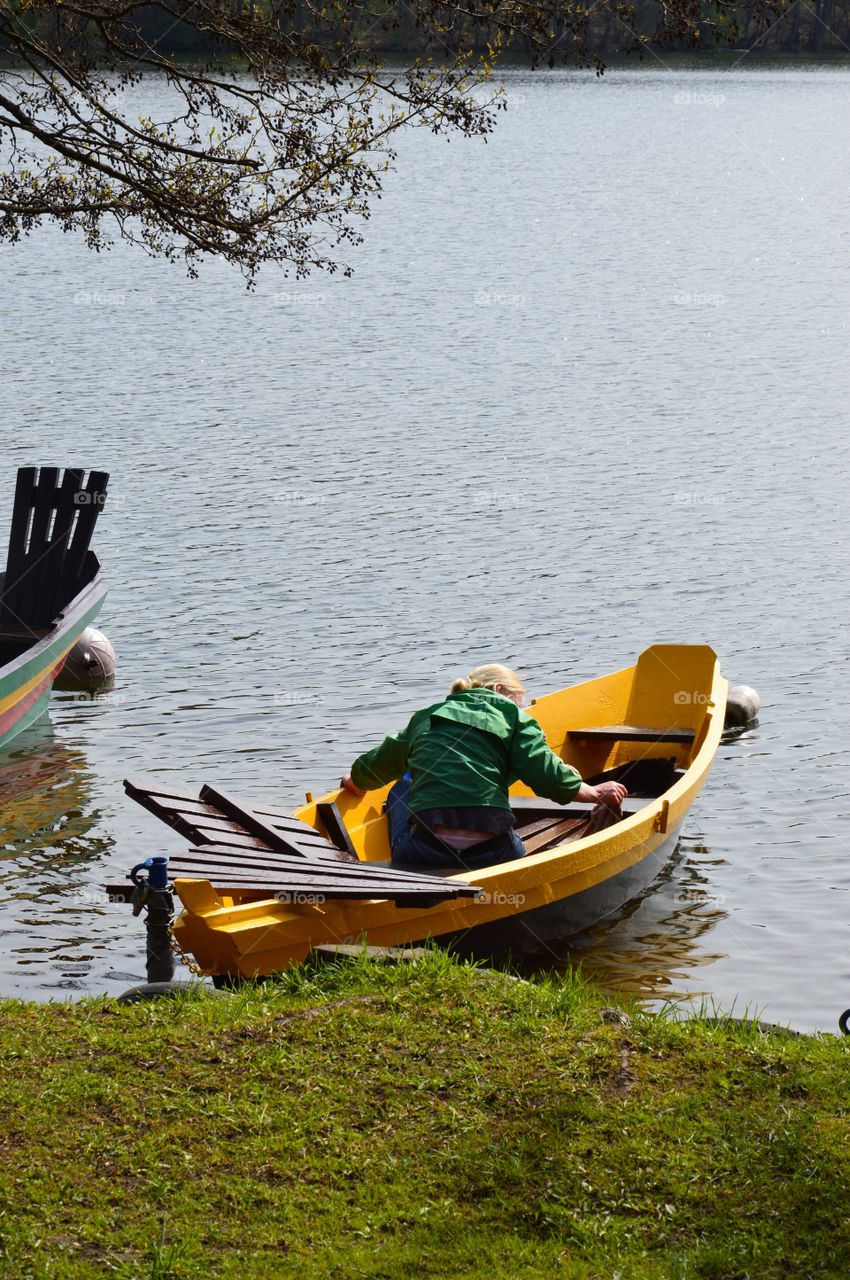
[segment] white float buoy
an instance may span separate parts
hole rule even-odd
[[[729,728],[745,726],[756,720],[760,707],[760,698],[758,694],[752,687],[744,685],[736,685],[729,688],[725,716],[725,727]]]
[[[61,674],[63,683],[80,684],[90,688],[100,686],[112,680],[116,669],[116,656],[113,646],[105,634],[96,627],[90,626],[83,633],[68,655]]]

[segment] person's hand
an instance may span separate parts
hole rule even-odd
[[[608,781],[595,785],[596,801],[612,808],[618,808],[623,800],[628,794],[627,790],[620,782]]]
[[[365,795],[365,791],[357,787],[354,783],[350,774],[343,776],[340,780],[340,786],[341,788],[358,797]]]

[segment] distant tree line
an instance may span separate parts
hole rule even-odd
[[[850,0],[811,0],[811,4],[788,0],[784,14],[765,31],[763,5],[753,3],[738,5],[728,25],[728,47],[736,51],[750,50],[771,53],[818,54],[829,52],[847,52],[850,47]],[[586,0],[588,50],[606,59],[634,52],[638,48],[636,34],[654,31],[657,24],[657,7],[654,0],[638,0],[634,7],[635,25],[625,23],[618,9]],[[371,28],[372,46],[377,54],[429,51],[438,55],[440,49],[422,33],[414,7],[388,5],[385,23],[374,24],[375,5],[369,3],[367,19]],[[196,30],[171,23],[157,6],[141,6],[138,17],[149,39],[170,53],[208,52],[215,46],[212,38],[204,42]],[[681,52],[718,51],[717,31],[703,46],[672,36],[665,40],[666,48]],[[486,48],[486,33],[470,27],[470,44],[480,53]],[[525,52],[521,37],[509,43],[508,50],[519,55]]]
[[[718,45],[732,50],[803,55],[846,52],[850,49],[850,0],[772,0],[772,22],[765,24],[765,0],[735,0],[724,27],[722,0],[706,0],[706,27],[711,37],[702,42],[668,33],[662,42],[668,50],[693,53],[717,51]],[[636,0],[628,7],[591,0],[572,0],[565,12],[564,24],[574,25],[576,9],[583,10],[583,39],[588,52],[604,60],[635,53],[657,27],[658,0]],[[415,5],[396,6],[391,0],[384,0],[385,18],[376,22],[375,0],[356,0],[351,9],[363,8],[363,30],[369,29],[368,46],[377,54],[403,54],[427,52],[439,58],[441,42],[422,30]],[[174,19],[157,4],[138,5],[131,17],[148,42],[166,54],[178,56],[222,52],[219,36]],[[475,21],[468,22],[467,44],[478,53],[486,52],[488,33]],[[521,56],[529,52],[521,35],[507,42],[502,51]],[[234,0],[234,8],[261,9],[263,0]],[[25,16],[29,7],[27,0],[19,0],[14,6]],[[293,24],[298,22],[298,3],[291,8]],[[463,25],[463,17],[454,16],[454,30]],[[34,20],[43,26],[50,21],[41,14]],[[558,40],[557,22],[553,33]]]

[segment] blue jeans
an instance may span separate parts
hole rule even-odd
[[[411,826],[408,821],[411,780],[404,777],[391,790],[387,799],[387,817],[389,829],[392,864],[403,867],[442,868],[473,871],[525,856],[524,846],[514,830],[487,841],[483,852],[478,851],[477,846],[457,851],[451,849],[436,836],[417,825]]]

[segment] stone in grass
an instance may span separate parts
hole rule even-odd
[[[139,984],[130,988],[117,997],[117,1004],[133,1004],[157,999],[168,998],[188,992],[202,991],[208,995],[218,995],[219,991],[202,982],[196,981],[171,980],[170,981]]]
[[[630,1016],[623,1011],[614,1007],[607,1007],[600,1011],[600,1018],[604,1023],[625,1026],[629,1026],[631,1022]]]

